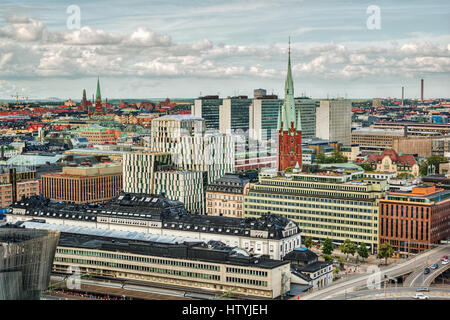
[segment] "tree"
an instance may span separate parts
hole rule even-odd
[[[323,254],[330,255],[333,251],[334,250],[333,245],[330,239],[328,238],[326,238],[323,243],[322,246],[322,250]]]
[[[313,237],[306,237],[304,241],[304,246],[308,249],[310,249],[313,245],[314,244],[312,238]]]
[[[361,168],[366,171],[374,171],[374,170],[370,164],[368,163],[362,163],[364,164],[360,164]]]
[[[385,258],[385,264],[387,264],[387,259],[393,256],[394,252],[394,250],[390,244],[388,243],[383,243],[378,249],[378,253],[377,257],[381,259]]]
[[[354,255],[356,251],[357,246],[353,243],[352,243],[350,239],[346,239],[342,245],[338,248],[342,251],[341,252],[347,255],[346,257],[348,260],[348,254]]]
[[[357,251],[358,255],[364,260],[364,259],[368,258],[369,254],[368,250],[365,243],[363,242],[362,242],[359,247]]]
[[[356,252],[357,250],[357,245],[355,243],[350,243],[348,246],[348,250],[347,248],[349,255],[350,253],[353,257]]]
[[[436,174],[437,173],[439,172],[439,167],[441,163],[447,163],[448,161],[447,157],[439,156],[434,155],[436,156],[431,156],[427,158],[427,160],[420,165],[420,173],[423,177],[424,176],[428,174],[428,167],[430,166],[434,166]]]
[[[321,164],[326,163],[326,158],[327,158],[324,153],[323,154],[322,152],[318,154],[315,159],[316,163]]]

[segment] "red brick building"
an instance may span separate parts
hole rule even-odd
[[[418,187],[413,187],[411,192],[387,192],[384,199],[381,199],[379,205],[379,245],[386,242],[390,243],[399,256],[401,256],[411,253],[418,253],[429,248],[431,244],[436,244],[450,236],[450,190],[439,189],[434,186],[420,186]]]

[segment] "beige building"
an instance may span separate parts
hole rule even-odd
[[[381,155],[370,155],[367,159],[365,163],[371,165],[373,169],[377,172],[390,173],[395,173],[396,175],[404,173],[412,175],[413,177],[417,177],[420,175],[419,170],[419,166],[415,159],[412,155],[402,155],[401,153],[397,153],[394,149],[385,149]]]
[[[240,174],[227,174],[217,180],[208,186],[206,191],[207,213],[208,215],[223,216],[238,218],[243,218],[243,197],[249,187],[250,179]]]
[[[351,135],[351,143],[359,145],[361,150],[364,151],[370,147],[375,147],[391,148],[393,147],[394,139],[397,138],[404,137],[404,130],[386,130],[382,129],[362,128],[363,129],[354,130]]]

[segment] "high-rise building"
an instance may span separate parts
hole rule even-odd
[[[238,132],[248,133],[249,129],[249,122],[250,106],[252,103],[252,99],[249,99],[248,96],[237,96],[223,99],[222,104],[219,108],[219,130],[223,133],[228,134]]]
[[[270,96],[260,96],[254,99],[251,104],[249,110],[249,137],[254,140],[263,141],[272,140],[275,142],[277,138],[277,123],[278,111],[283,102],[284,101],[279,99],[275,94]]]
[[[290,50],[289,48],[287,75],[285,85],[285,100],[282,109],[279,109],[278,120],[278,170],[282,171],[289,167],[296,166],[302,166],[302,151],[301,147],[302,133],[301,119],[300,112],[296,113],[296,109],[294,97],[294,90],[291,67]]]
[[[205,97],[200,97],[194,101],[194,103],[191,108],[191,114],[194,116],[200,117],[205,120],[205,124],[207,129],[219,129],[219,108],[222,103],[223,99],[220,99],[219,96],[203,96]]]
[[[320,101],[315,100],[305,97],[299,97],[295,98],[296,106],[296,117],[299,117],[298,113],[302,114],[300,115],[302,134],[302,139],[311,139],[315,137],[316,131],[315,133],[316,127],[316,110]]]
[[[320,105],[317,109],[316,118],[316,137],[328,140],[336,140],[346,146],[351,146],[351,131],[352,105],[350,100],[338,99],[336,100],[321,100]]]
[[[215,130],[207,131],[205,127],[205,121],[198,117],[190,115],[173,115],[157,118],[152,121],[151,152],[132,153],[124,155],[123,161],[124,187],[125,192],[138,193],[165,193],[169,198],[184,202],[187,209],[193,212],[205,213],[205,190],[208,184],[218,179],[228,172],[234,172],[235,155],[234,140],[232,136],[223,134]]]

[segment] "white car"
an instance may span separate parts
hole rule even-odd
[[[429,297],[421,293],[417,293],[412,297],[415,299],[429,299]]]
[[[441,263],[444,265],[448,264],[448,260],[446,259],[447,260],[443,260]]]

